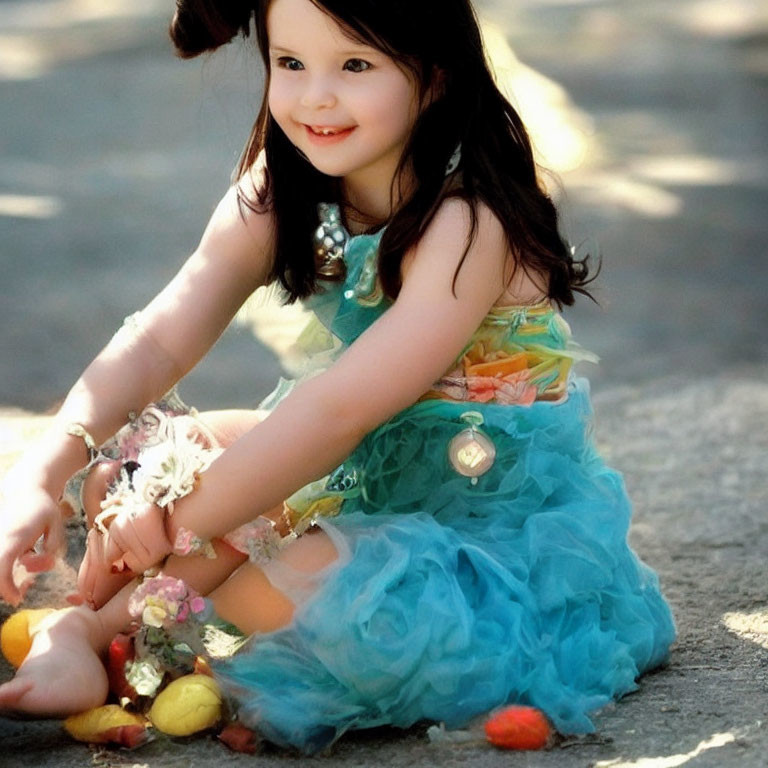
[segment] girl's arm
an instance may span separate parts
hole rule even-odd
[[[204,233],[199,246],[168,285],[140,312],[135,329],[123,328],[86,370],[68,396],[56,421],[83,423],[99,444],[123,425],[129,412],[140,412],[145,405],[163,395],[195,366],[220,336],[246,298],[266,280],[270,265],[272,241],[271,217],[246,210],[245,220],[241,217],[235,189],[231,188],[218,205]]]
[[[135,328],[122,328],[87,368],[71,390],[46,435],[29,450],[3,481],[3,502],[0,508],[0,597],[15,603],[22,597],[12,579],[13,564],[20,558],[33,571],[51,567],[53,557],[63,543],[58,500],[67,479],[86,463],[88,457],[82,439],[66,434],[70,423],[82,424],[99,445],[125,423],[130,411],[139,412],[148,403],[164,394],[197,363],[226,327],[245,298],[265,281],[270,269],[273,237],[271,216],[256,214],[246,208],[242,217],[233,187],[218,204],[198,247],[169,285],[141,312]],[[31,552],[39,536],[44,536],[44,551],[38,556]]]
[[[509,253],[502,227],[490,211],[480,205],[477,235],[460,271],[454,297],[451,284],[471,227],[467,203],[450,199],[443,206],[414,251],[398,299],[392,307],[355,342],[328,371],[301,384],[261,423],[228,448],[203,475],[198,490],[176,503],[176,510],[169,522],[169,539],[173,541],[180,526],[205,539],[219,536],[275,506],[305,484],[335,469],[371,430],[417,400],[449,368],[507,284]],[[530,295],[536,288],[527,277],[513,281],[517,291]]]

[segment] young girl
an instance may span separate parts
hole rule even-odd
[[[628,548],[629,506],[620,476],[605,466],[593,447],[587,383],[571,374],[572,362],[590,356],[571,341],[569,328],[555,310],[586,291],[588,266],[574,260],[558,232],[556,209],[539,184],[525,127],[493,83],[469,0],[274,0],[228,4],[178,0],[171,34],[181,56],[195,56],[248,32],[253,17],[267,72],[267,94],[233,186],[217,208],[197,250],[165,290],[121,330],[75,384],[46,440],[20,464],[8,482],[0,542],[0,590],[7,601],[22,598],[11,574],[17,560],[33,571],[48,567],[62,540],[59,500],[67,478],[92,458],[80,495],[93,526],[79,583],[86,605],[58,612],[37,628],[30,653],[13,680],[0,688],[0,707],[55,716],[102,704],[108,689],[99,655],[113,636],[138,617],[156,621],[146,595],[171,576],[208,597],[220,624],[234,625],[247,639],[237,652],[212,666],[243,722],[276,743],[316,751],[349,729],[435,720],[454,728],[508,701],[541,708],[561,732],[591,731],[588,713],[636,687],[636,677],[665,660],[675,629],[655,576]],[[273,282],[314,310],[318,321],[299,341],[331,364],[293,386],[284,382],[259,411],[187,415],[171,398],[140,413],[196,364],[255,288]],[[176,479],[148,493],[149,453],[159,447]],[[128,413],[132,422],[98,453],[92,450],[123,425]],[[78,507],[77,482],[69,481],[66,499]],[[158,565],[163,575],[130,580]]]

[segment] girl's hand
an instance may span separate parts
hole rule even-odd
[[[90,528],[86,541],[86,551],[78,572],[78,594],[66,598],[75,605],[84,600],[93,610],[100,608],[126,584],[134,578],[132,571],[124,570],[119,573],[115,572],[111,563],[106,556],[107,537],[94,528]]]
[[[93,607],[98,607],[119,588],[120,584],[130,580],[130,574],[140,574],[161,562],[173,549],[168,540],[165,527],[165,511],[153,504],[146,505],[121,509],[109,523],[107,531],[102,533],[95,527],[88,533],[86,553],[78,575],[78,589],[85,600]]]
[[[166,532],[165,520],[166,512],[155,504],[146,504],[142,506],[123,510],[110,522],[106,536],[105,553],[106,559],[119,571],[126,567],[135,573],[140,574],[161,562],[172,550],[172,545],[169,541]]]
[[[0,503],[0,597],[15,606],[23,599],[27,586],[15,584],[13,573],[17,561],[30,572],[44,571],[53,567],[56,557],[64,547],[64,531],[61,506],[44,488],[33,483],[18,482],[3,488],[3,497]],[[35,547],[42,536],[42,546]]]

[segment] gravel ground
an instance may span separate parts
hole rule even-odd
[[[597,290],[602,310],[585,301],[568,315],[579,340],[606,361],[594,374],[598,440],[609,461],[623,471],[636,509],[630,540],[640,555],[658,571],[676,615],[680,634],[667,667],[643,678],[641,689],[599,715],[597,736],[538,753],[512,755],[478,747],[430,746],[423,728],[349,736],[317,764],[360,766],[557,766],[587,768],[764,767],[768,750],[768,597],[766,593],[767,530],[768,342],[764,330],[768,304],[767,217],[768,6],[759,0],[480,0],[476,4],[500,25],[519,58],[535,70],[517,91],[522,102],[528,85],[537,86],[527,100],[529,125],[553,129],[538,140],[555,151],[567,137],[585,154],[579,162],[561,158],[563,223],[572,241],[595,238],[606,262]],[[248,55],[232,49],[206,62],[178,62],[171,57],[162,30],[170,9],[164,0],[0,0],[0,268],[0,361],[0,471],[43,424],[40,414],[63,396],[73,379],[124,317],[147,301],[193,246],[243,143],[260,85]],[[305,765],[308,759],[268,750],[253,758],[234,755],[204,736],[188,743],[158,740],[135,752],[99,750],[71,743],[55,721],[0,720],[0,767],[136,766]],[[255,405],[281,370],[275,356],[244,328],[231,330],[181,391],[200,408]],[[37,582],[29,604],[56,605],[71,585],[79,542],[73,530],[69,561]],[[545,92],[559,109],[536,113]]]
[[[763,768],[768,747],[768,729],[764,726],[768,704],[768,604],[765,575],[768,535],[765,511],[768,499],[765,465],[768,446],[768,368],[756,368],[692,384],[682,379],[657,380],[640,386],[611,389],[596,398],[599,445],[609,461],[623,471],[636,508],[630,542],[643,559],[657,569],[676,616],[679,633],[668,667],[643,677],[640,689],[598,715],[596,736],[564,743],[548,752],[507,754],[489,748],[430,745],[423,728],[378,731],[344,738],[328,755],[312,759],[319,764],[354,766],[524,766],[673,768],[682,765]],[[225,761],[265,767],[305,764],[310,760],[267,749],[256,757],[234,755],[212,739],[202,737],[186,743],[159,740],[133,752],[102,750],[70,742],[57,722],[0,720],[1,766],[23,767],[128,766],[167,768],[190,765],[213,768]],[[55,604],[72,583],[73,567],[63,562],[57,571],[40,580],[30,597],[31,605]],[[0,424],[7,434],[17,434],[24,421],[5,417]],[[4,680],[11,672],[5,666],[0,674]],[[73,537],[73,555],[79,549]]]

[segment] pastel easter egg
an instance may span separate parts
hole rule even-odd
[[[214,726],[220,720],[222,713],[222,697],[218,686],[214,679],[206,675],[192,674],[174,680],[157,696],[149,712],[149,717],[155,727],[164,733],[173,736],[187,736]]]
[[[4,657],[15,668],[19,667],[29,652],[32,642],[32,634],[36,625],[44,618],[54,611],[52,609],[24,609],[13,614],[5,621],[0,630],[0,648]]]

